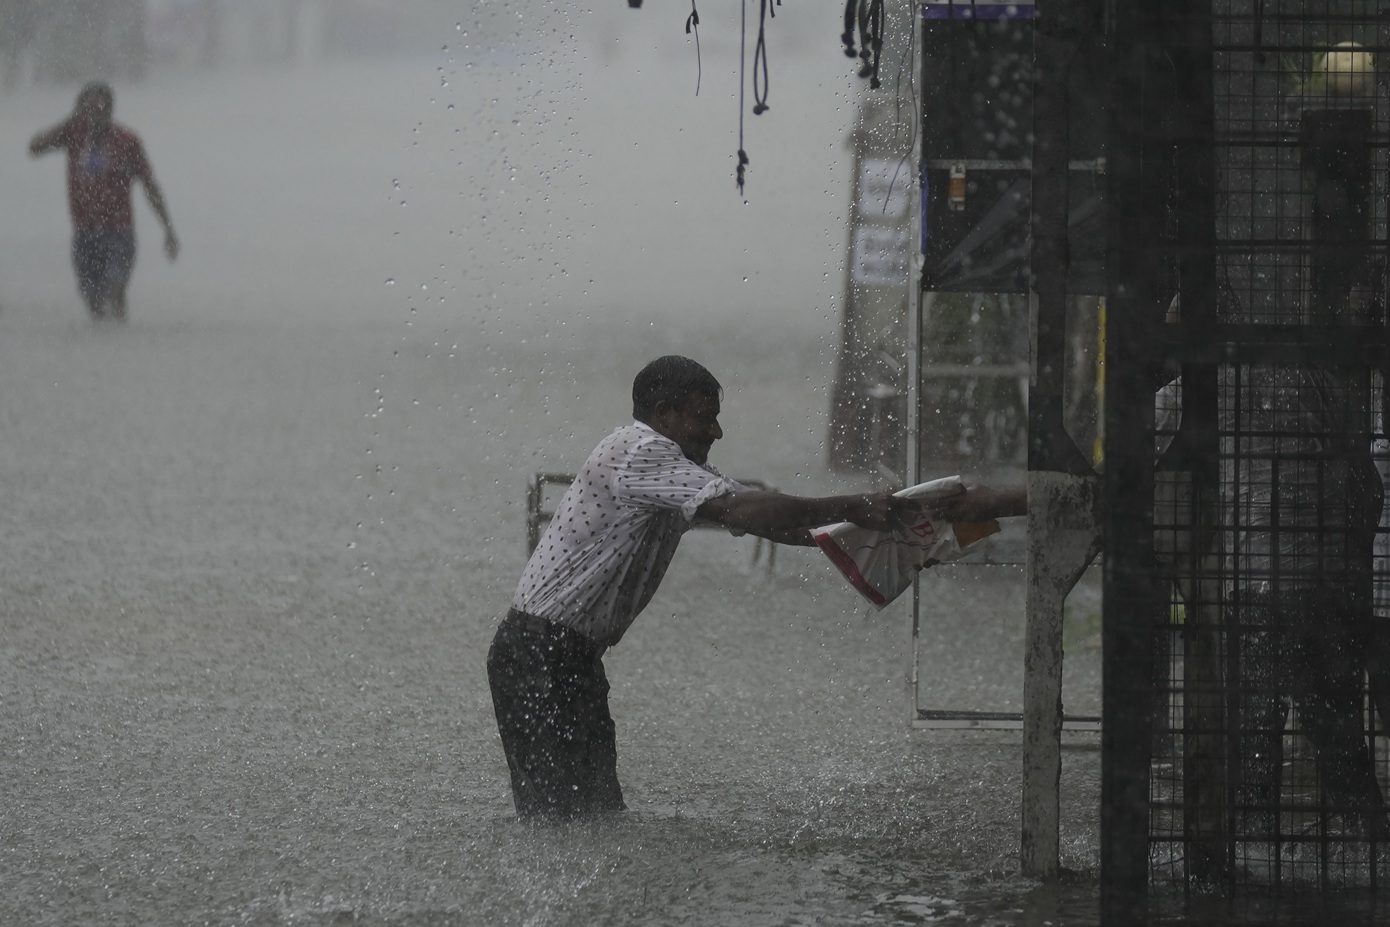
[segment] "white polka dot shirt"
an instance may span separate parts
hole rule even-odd
[[[677,444],[640,422],[618,428],[597,446],[558,505],[524,571],[512,602],[515,609],[573,628],[606,647],[615,644],[654,595],[685,531],[692,527],[696,511],[705,501],[747,488],[723,476],[710,465],[700,466],[685,457]]]

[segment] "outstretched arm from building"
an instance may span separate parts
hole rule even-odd
[[[952,522],[963,521],[983,521],[1003,517],[1026,516],[1028,511],[1027,488],[1023,485],[996,489],[980,485],[967,487],[965,492],[932,501],[931,508],[938,516]]]

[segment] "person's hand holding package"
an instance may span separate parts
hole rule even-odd
[[[910,586],[916,573],[927,566],[962,556],[971,546],[1000,529],[992,517],[973,519],[969,515],[1001,507],[1007,513],[1014,501],[980,492],[981,486],[967,489],[959,477],[949,477],[913,486],[897,493],[866,496],[864,520],[880,528],[863,527],[848,521],[818,529],[812,533],[816,543],[858,592],[878,608],[883,608]],[[952,519],[945,512],[960,516]]]
[[[864,495],[856,509],[848,514],[846,521],[855,525],[881,532],[890,532],[909,528],[932,515],[928,503],[921,499],[907,496],[900,493],[880,492]]]
[[[1027,514],[1027,493],[1024,487],[1010,487],[1000,490],[981,485],[974,485],[952,494],[947,494],[931,500],[929,507],[936,517],[952,523],[963,522],[982,522],[1004,517],[1022,516]]]

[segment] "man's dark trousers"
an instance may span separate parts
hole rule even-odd
[[[498,628],[486,661],[498,727],[510,773],[515,808],[520,818],[569,817],[625,808],[617,776],[615,727],[608,706],[609,686],[601,659],[602,649],[584,635],[547,620],[512,610]]]

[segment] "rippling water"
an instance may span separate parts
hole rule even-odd
[[[563,827],[515,823],[481,667],[486,645],[524,559],[521,493],[533,446],[561,465],[621,416],[585,403],[557,434],[522,398],[481,402],[467,423],[442,396],[488,389],[488,364],[478,351],[398,363],[390,327],[134,322],[120,331],[18,311],[0,317],[7,438],[0,455],[11,497],[9,528],[0,539],[5,637],[0,678],[6,888],[0,921],[33,923],[377,923],[1086,923],[1093,913],[1095,754],[1084,745],[1068,752],[1066,863],[1083,873],[1073,886],[1046,890],[1016,875],[1019,755],[1016,734],[913,732],[907,611],[869,612],[814,550],[783,550],[773,571],[753,561],[751,543],[708,532],[690,536],[662,592],[608,661],[629,815]],[[1015,623],[1006,604],[1019,594],[1016,570],[998,582],[946,584],[942,613],[970,606],[981,628]],[[811,456],[820,442],[810,430],[770,443],[729,427],[736,472],[765,460]],[[796,363],[764,370],[752,419],[801,417]],[[569,383],[583,394],[609,392],[600,339],[577,347]],[[373,418],[379,370],[408,410]],[[511,380],[523,394],[548,391],[538,376]],[[727,402],[730,425],[743,417],[736,394]],[[792,464],[770,475],[797,484]],[[800,482],[836,488],[825,475]]]

